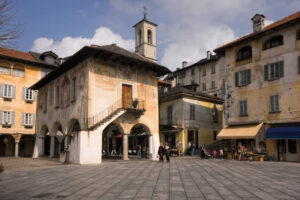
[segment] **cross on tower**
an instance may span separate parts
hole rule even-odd
[[[143,6],[143,10],[144,18],[145,20],[147,16],[147,7],[145,6]]]

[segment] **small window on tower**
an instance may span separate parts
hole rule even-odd
[[[152,31],[150,30],[147,31],[148,39],[148,44],[152,44]]]
[[[141,29],[138,33],[138,44],[142,44],[142,34]]]

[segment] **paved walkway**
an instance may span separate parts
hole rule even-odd
[[[167,199],[265,199],[300,199],[300,163],[264,162],[262,163],[256,162],[223,161],[219,160],[202,160],[188,157],[172,159],[170,163],[161,163],[149,161],[126,161],[112,162],[108,161],[98,166],[59,165],[53,166],[44,165],[33,169],[27,169],[10,170],[6,171],[0,175],[0,199],[73,199],[140,199],[156,199],[160,200]]]

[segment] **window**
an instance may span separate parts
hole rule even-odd
[[[23,89],[23,93],[22,95],[24,100],[27,101],[34,101],[36,98],[36,93],[35,91],[24,87]]]
[[[14,121],[15,113],[11,111],[4,111],[0,112],[0,120],[1,124],[6,125],[10,125],[14,124]]]
[[[206,83],[202,83],[202,90],[205,91],[206,91]]]
[[[206,68],[204,66],[202,69],[202,76],[206,76]]]
[[[215,81],[211,81],[211,89],[215,89],[216,88]]]
[[[55,100],[55,107],[59,107],[59,98],[60,90],[59,86],[56,86]]]
[[[212,114],[213,120],[214,123],[218,123],[218,111],[215,103],[214,106],[212,110]],[[216,94],[215,95],[216,97]]]
[[[0,93],[1,97],[8,99],[16,98],[15,97],[16,93],[16,87],[12,85],[11,85],[4,84],[0,85]]]
[[[282,45],[283,45],[283,36],[279,35],[280,36],[275,36],[265,42],[263,46],[263,50],[265,50],[276,47]]]
[[[139,30],[138,35],[138,44],[142,44],[142,34],[141,30]]]
[[[43,111],[46,112],[47,112],[48,96],[47,92],[45,92],[44,97]]]
[[[41,68],[41,78],[42,78],[48,74],[48,72],[47,68]]]
[[[184,78],[185,76],[185,71],[182,71],[178,73],[178,78]]]
[[[191,69],[191,75],[195,75],[195,69],[193,69],[195,68]]]
[[[27,126],[33,126],[34,124],[34,114],[30,113],[22,113],[22,125]]]
[[[252,58],[252,50],[251,46],[247,46],[242,48],[238,51],[237,56],[237,57],[236,61],[238,61],[246,59]]]
[[[190,105],[190,120],[195,120],[195,105]]]
[[[152,44],[152,31],[150,30],[147,31],[148,39],[148,44]]]
[[[55,60],[54,58],[50,56],[46,56],[45,58],[45,62],[49,64],[54,64]]]
[[[241,86],[247,85],[251,83],[251,69],[247,69],[249,70],[246,70],[238,72],[235,73],[235,85],[236,87]]]
[[[270,110],[271,114],[273,112],[278,112],[280,111],[279,104],[279,95],[272,95],[274,96],[270,96]]]
[[[247,100],[243,100],[241,101],[240,102],[240,116],[247,116],[248,115],[247,110]]]
[[[168,117],[168,123],[169,125],[172,124],[172,111],[173,113],[172,109],[172,105],[170,105],[167,107]]]
[[[8,66],[0,65],[0,73],[3,74],[10,74],[10,67]]]
[[[288,142],[288,152],[291,153],[297,153],[297,140],[295,139],[289,139]]]
[[[284,76],[284,63],[283,61],[279,61],[279,62],[268,64],[264,66],[264,80],[273,80],[278,79]]]
[[[211,74],[215,74],[216,70],[215,72],[215,65],[212,65],[211,68]]]
[[[76,79],[75,76],[72,80],[71,91],[71,101],[75,101],[76,99]]]
[[[23,66],[19,65],[15,65],[13,69],[13,76],[24,77],[25,75],[25,68]]]
[[[218,132],[217,131],[213,131],[213,140],[217,140],[217,136]]]

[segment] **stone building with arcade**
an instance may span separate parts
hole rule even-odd
[[[168,69],[156,63],[156,44],[155,31],[156,25],[144,18],[134,26],[136,34],[136,54],[114,45],[100,46],[93,45],[84,47],[70,57],[56,69],[35,84],[30,88],[38,90],[37,131],[34,157],[47,156],[59,158],[61,162],[69,162],[83,164],[100,164],[103,156],[119,155],[125,160],[138,153],[138,148],[144,149],[148,158],[155,159],[159,143],[158,85],[157,78],[170,72]]]

